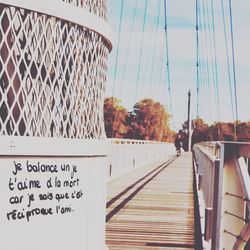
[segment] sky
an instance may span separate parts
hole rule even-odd
[[[134,104],[143,98],[152,98],[161,102],[172,116],[170,126],[177,131],[187,118],[188,91],[191,90],[191,115],[193,119],[199,116],[209,124],[219,120],[224,121],[232,121],[236,119],[235,98],[235,88],[237,93],[238,119],[242,121],[250,120],[249,108],[250,104],[250,73],[250,64],[249,60],[250,52],[250,15],[250,1],[242,0],[232,0],[232,14],[235,72],[235,85],[234,83],[232,47],[230,25],[229,0],[199,0],[199,90],[197,95],[196,59],[197,55],[196,30],[196,9],[195,0],[166,0],[168,50],[169,66],[167,68],[166,44],[164,12],[164,0],[123,0],[123,7],[121,12],[122,0],[108,0],[108,17],[113,33],[113,49],[110,55],[109,59],[106,95],[119,98],[122,105],[131,111]],[[225,33],[223,22],[222,7],[223,3],[225,17]],[[212,12],[214,16],[214,34],[212,20]],[[211,3],[213,3],[213,12]]]

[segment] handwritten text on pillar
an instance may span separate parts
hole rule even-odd
[[[13,162],[11,174],[8,181],[8,189],[10,194],[9,198],[10,210],[6,215],[8,221],[16,221],[23,220],[30,222],[35,216],[48,216],[68,214],[74,212],[74,205],[79,200],[83,198],[83,191],[77,165],[63,162],[48,164],[48,162],[30,160],[26,160],[19,161],[17,160]]]

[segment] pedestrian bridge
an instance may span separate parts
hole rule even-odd
[[[121,140],[120,142],[116,140],[112,150],[116,153],[117,157],[129,157],[125,150],[136,151],[137,145],[140,152],[140,158],[142,159],[142,147],[147,145],[154,156],[153,149],[155,147],[168,149],[168,153],[164,155],[160,154],[156,158],[146,155],[150,159],[139,167],[135,166],[136,158],[131,159],[131,166],[130,171],[126,170],[120,175],[116,174],[116,178],[112,177],[112,170],[108,186],[106,221],[106,243],[110,249],[240,249],[244,249],[250,235],[249,212],[249,203],[250,187],[248,165],[250,150],[250,144],[224,142],[195,144],[192,152],[184,152],[178,157],[170,150],[172,145],[156,144],[138,144],[139,142]],[[117,154],[117,145],[120,151],[124,147],[123,155]],[[125,162],[120,160],[120,166]]]
[[[1,194],[0,215],[0,249],[9,250],[55,250],[103,250],[105,246],[105,217],[106,219],[106,245],[111,249],[213,249],[243,249],[247,243],[250,233],[249,214],[249,201],[250,193],[249,170],[250,144],[242,143],[220,143],[198,144],[194,146],[193,153],[184,153],[179,157],[175,157],[175,150],[172,144],[146,141],[124,140],[106,140],[103,119],[103,102],[106,87],[108,54],[112,49],[112,33],[107,20],[107,0],[101,0],[56,0],[52,1],[26,0],[0,0],[0,164],[1,168],[0,183]],[[106,200],[106,186],[108,186],[108,195]],[[45,166],[54,166],[45,170]]]

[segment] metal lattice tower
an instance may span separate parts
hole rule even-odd
[[[27,0],[20,1],[16,0],[0,1],[0,135],[10,135],[40,137],[91,138],[100,139],[105,137],[103,118],[103,106],[107,68],[107,58],[112,46],[109,39],[109,28],[106,15],[107,11],[106,0],[66,0],[40,1],[36,0],[31,2]]]

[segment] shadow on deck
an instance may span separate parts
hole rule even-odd
[[[114,179],[108,183],[107,217],[106,218],[106,242],[110,250],[117,249],[121,250],[128,249],[198,249],[195,240],[195,210],[194,206],[195,202],[193,176],[192,157],[191,153],[183,153],[178,157],[173,157],[164,161],[160,162],[140,168],[124,176]]]

